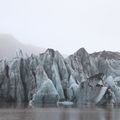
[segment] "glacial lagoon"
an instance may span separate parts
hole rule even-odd
[[[0,107],[0,120],[119,120],[120,116],[120,108],[116,107],[117,108],[113,108],[110,106],[105,107],[87,106],[77,107],[69,108],[61,107],[57,108],[55,107],[39,108],[35,108],[37,107],[32,108],[24,106],[23,107],[19,106],[18,107],[14,106],[4,106],[4,105]]]
[[[49,49],[43,54],[37,55],[39,56],[31,55],[30,57],[22,55],[22,51],[20,51],[20,54],[16,57],[12,59],[7,61],[5,60],[1,60],[0,65],[0,120],[120,120],[120,107],[111,107],[120,105],[120,54],[116,53],[106,52],[104,51],[99,53],[89,54],[86,50],[82,48],[74,54],[66,59],[57,51],[52,50],[54,49]],[[29,103],[30,107],[19,105],[15,105],[19,103]],[[10,103],[15,103],[11,106],[10,104],[6,105],[1,102]],[[48,106],[52,104],[59,106],[59,107]],[[73,104],[71,103],[79,105],[70,107]],[[60,103],[64,101],[65,106]],[[73,102],[68,104],[66,101]],[[94,104],[92,106],[88,104]],[[83,105],[87,104],[87,106]]]

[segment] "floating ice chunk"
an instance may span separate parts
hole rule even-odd
[[[61,102],[57,102],[57,106],[59,107],[60,106],[73,106],[74,103],[69,101],[65,101]]]

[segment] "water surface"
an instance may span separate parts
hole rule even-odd
[[[120,120],[120,109],[118,108],[113,108],[109,107],[105,108],[91,107],[71,108],[30,108],[26,107],[28,108],[21,107],[23,108],[5,107],[7,108],[1,107],[0,110],[0,120]]]

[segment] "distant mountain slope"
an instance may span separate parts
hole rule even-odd
[[[7,58],[6,57],[10,58],[16,55],[16,51],[20,49],[22,49],[24,53],[27,53],[28,55],[32,53],[36,54],[44,52],[44,49],[30,45],[25,45],[16,40],[12,35],[6,34],[0,34],[0,58],[5,58],[3,57]]]

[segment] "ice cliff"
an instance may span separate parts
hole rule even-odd
[[[52,49],[47,49],[44,53],[37,55],[33,55],[33,54],[29,57],[25,55],[20,51],[15,58],[7,60],[8,59],[1,59],[0,62],[0,101],[2,102],[27,103],[31,100],[34,105],[38,105],[42,106],[46,104],[55,104],[59,101],[70,101],[76,104],[89,104],[87,103],[93,104],[104,105],[112,103],[115,104],[120,104],[120,53],[107,51],[98,52],[90,54],[83,48],[81,48],[74,54],[69,56],[65,59],[59,52]]]

